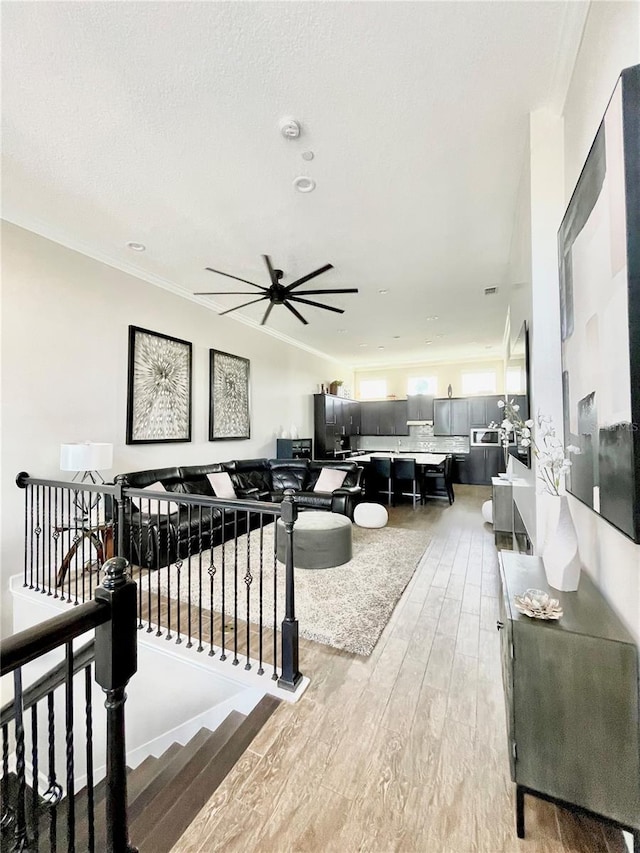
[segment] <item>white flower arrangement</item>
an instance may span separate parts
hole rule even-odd
[[[543,485],[543,491],[559,497],[562,476],[570,469],[572,462],[565,453],[561,440],[557,437],[554,425],[550,416],[538,414],[536,431],[538,442],[533,437],[534,420],[530,419],[523,421],[519,414],[519,405],[512,400],[499,400],[497,406],[503,410],[504,418],[500,425],[493,422],[488,426],[499,429],[499,434],[506,458],[513,434],[523,448],[531,447],[537,459],[537,475]],[[566,454],[580,454],[580,449],[573,445],[567,445]]]

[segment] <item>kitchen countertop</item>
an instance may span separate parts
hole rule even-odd
[[[418,465],[439,465],[443,464],[446,458],[447,454],[426,453],[416,452],[375,452],[370,454],[360,455],[352,457],[349,461],[362,462],[370,462],[373,457],[386,458],[397,458],[414,459]]]

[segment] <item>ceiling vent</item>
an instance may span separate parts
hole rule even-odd
[[[498,291],[498,287],[496,286],[491,286],[493,287],[488,287],[484,289],[484,295],[487,296],[495,295]]]

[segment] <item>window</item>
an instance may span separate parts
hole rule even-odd
[[[359,384],[360,394],[360,400],[386,398],[387,394],[387,381],[383,379],[384,380],[361,380]]]
[[[412,377],[408,379],[407,394],[409,395],[424,394],[436,396],[437,394],[437,377],[433,376],[426,377]]]
[[[466,373],[462,373],[462,396],[478,394],[496,394],[496,371],[486,371],[488,372]]]
[[[505,390],[506,394],[524,394],[526,391],[522,368],[518,367],[516,368],[509,368],[506,370],[505,385],[506,385]]]

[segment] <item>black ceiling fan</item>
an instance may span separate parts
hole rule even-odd
[[[317,276],[333,268],[333,264],[327,264],[285,286],[280,283],[284,274],[282,270],[273,268],[269,255],[263,255],[270,276],[271,286],[265,287],[227,273],[207,267],[206,270],[238,280],[257,288],[264,293],[257,298],[219,313],[223,315],[255,303],[265,300],[269,300],[269,304],[259,325],[265,324],[274,305],[283,305],[290,311],[304,324],[309,323],[290,302],[302,303],[337,313],[344,313],[344,310],[320,303],[303,297],[318,294],[335,294],[358,293],[358,288],[314,290],[299,291],[292,293],[296,288]],[[197,292],[193,295],[257,295],[253,292]]]

